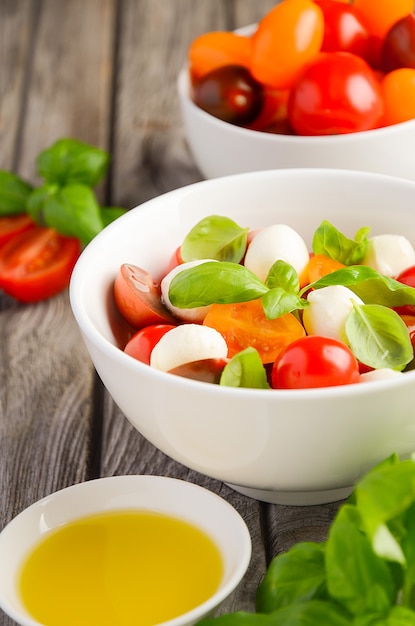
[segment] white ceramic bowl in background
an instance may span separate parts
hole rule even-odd
[[[179,102],[186,139],[198,167],[205,178],[212,178],[244,172],[272,169],[289,168],[336,168],[376,172],[415,180],[415,120],[383,128],[367,131],[340,135],[309,137],[268,133],[245,129],[218,119],[199,108],[192,101],[188,71],[186,67],[180,71],[177,84]]]
[[[164,622],[166,626],[190,626],[213,612],[236,587],[246,572],[251,556],[251,539],[245,523],[235,509],[224,500],[212,492],[194,484],[181,480],[164,477],[140,475],[102,478],[78,484],[56,492],[35,503],[16,516],[0,533],[0,608],[21,626],[42,626],[39,622],[30,617],[22,604],[18,591],[17,579],[23,561],[31,550],[48,532],[73,520],[98,513],[122,510],[147,510],[179,518],[196,526],[207,533],[219,548],[224,564],[224,573],[219,588],[207,601],[180,617]],[[160,586],[160,601],[164,600]]]
[[[354,484],[369,468],[393,452],[404,456],[415,450],[415,370],[393,380],[321,389],[295,390],[261,390],[228,388],[183,378],[156,370],[128,356],[118,347],[110,317],[113,282],[120,265],[127,262],[140,266],[158,278],[165,270],[173,252],[188,232],[202,217],[214,214],[228,215],[242,226],[255,228],[275,223],[285,223],[297,230],[311,247],[312,234],[324,218],[352,238],[361,226],[372,226],[372,234],[391,233],[404,234],[415,244],[415,182],[363,172],[311,169],[293,169],[249,173],[200,182],[165,194],[130,211],[100,233],[82,253],[72,276],[70,294],[73,311],[97,371],[115,401],[132,424],[155,446],[186,466],[231,485],[240,492],[265,501],[289,504],[304,504],[333,501],[347,496]]]

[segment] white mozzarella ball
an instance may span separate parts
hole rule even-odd
[[[403,271],[409,267],[415,265],[415,249],[406,237],[401,235],[387,234],[376,236],[369,239],[367,251],[362,263],[371,267],[380,273],[389,277],[396,277]]]
[[[309,306],[303,310],[303,324],[308,335],[321,335],[330,337],[347,343],[345,328],[346,320],[353,307],[353,301],[358,304],[363,304],[362,300],[347,287],[340,285],[334,285],[310,291],[307,298]]]
[[[150,361],[150,365],[162,371],[168,371],[183,364],[199,360],[211,358],[226,358],[228,354],[228,350],[227,345],[223,337],[216,329],[198,324],[186,324],[176,327],[165,333],[154,347],[151,354]]]
[[[182,271],[189,268],[193,267],[211,260],[207,259],[205,260],[197,260],[184,263],[181,264],[172,269],[161,281],[161,293],[163,302],[168,310],[175,315],[178,319],[189,322],[201,323],[209,310],[210,306],[197,307],[193,308],[179,308],[172,305],[169,298],[169,291],[170,285],[174,277]]]
[[[399,371],[394,370],[389,368],[382,368],[366,372],[360,375],[360,382],[381,381],[393,378],[404,375],[404,373]]]
[[[252,240],[248,247],[245,257],[244,264],[247,268],[259,277],[264,282],[272,265],[278,260],[282,260],[292,265],[300,277],[309,260],[309,251],[303,239],[295,230],[288,226],[283,224],[275,224],[259,231]]]

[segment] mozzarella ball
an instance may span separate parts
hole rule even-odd
[[[309,260],[309,251],[304,241],[301,237],[295,230],[288,226],[283,224],[276,224],[265,228],[258,232],[249,245],[245,256],[244,265],[251,271],[258,276],[260,280],[265,281],[271,267],[276,261],[281,260],[292,265],[300,277]]]
[[[362,263],[371,267],[380,273],[389,277],[396,277],[403,271],[409,267],[415,265],[415,249],[406,237],[400,235],[388,234],[376,236],[369,239],[368,246],[365,256]]]
[[[173,268],[161,281],[161,290],[162,300],[168,310],[178,318],[183,321],[190,322],[201,323],[206,315],[211,305],[201,307],[189,308],[180,308],[172,305],[169,298],[169,290],[171,282],[175,276],[182,271],[206,262],[211,261],[209,258],[205,260],[197,260],[183,263]]]
[[[345,331],[346,320],[353,307],[353,301],[358,304],[363,304],[362,300],[347,287],[339,285],[334,285],[311,291],[307,298],[309,306],[303,310],[303,324],[308,335],[322,335],[337,339],[348,344]]]
[[[394,370],[389,368],[382,368],[366,372],[360,375],[359,382],[381,381],[393,378],[404,375],[404,373],[399,371]]]
[[[228,350],[227,345],[222,335],[214,329],[209,327],[197,324],[186,324],[176,327],[165,333],[154,347],[150,357],[150,366],[166,372],[186,363],[199,360],[213,358],[226,358],[228,354]]]

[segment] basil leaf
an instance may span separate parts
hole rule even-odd
[[[243,257],[246,249],[248,228],[242,228],[232,220],[224,216],[213,215],[203,219],[195,225],[187,235],[181,245],[181,253],[182,259],[186,262],[203,259],[213,259],[215,260],[239,263]]]
[[[40,153],[37,158],[36,162],[38,174],[50,183],[56,183],[61,186],[74,183],[80,183],[88,186],[93,187],[99,182],[106,173],[109,163],[109,156],[105,151],[74,139],[67,138],[58,140],[55,144]]]
[[[255,601],[257,612],[270,613],[288,604],[302,602],[312,599],[327,597],[325,562],[325,543],[302,542],[291,547],[288,551],[273,558],[262,581],[257,589]]]
[[[0,169],[0,216],[18,215],[26,212],[26,202],[32,191],[32,186],[21,179],[12,173]]]
[[[353,626],[413,626],[415,623],[415,612],[403,606],[393,606],[388,614],[380,617],[379,614],[373,613],[361,616],[354,620]]]
[[[334,271],[302,289],[300,295],[305,292],[310,288],[316,289],[332,285],[340,285],[347,286],[367,304],[378,304],[390,307],[394,307],[401,306],[405,304],[415,304],[415,289],[386,276],[382,275],[372,268],[362,265],[354,265]]]
[[[328,220],[324,220],[315,232],[312,243],[312,247],[315,254],[321,254],[338,261],[346,265],[352,265],[361,263],[365,255],[368,243],[369,227],[363,227],[358,230],[353,241],[337,230]]]
[[[44,208],[47,202],[58,192],[59,188],[56,184],[46,184],[33,190],[27,201],[27,212],[32,218],[36,222],[41,225],[45,225],[44,216]]]
[[[282,260],[277,260],[271,267],[265,282],[266,286],[272,289],[278,287],[280,287],[288,292],[298,293],[300,289],[300,284],[298,274],[292,265]]]
[[[235,387],[269,389],[270,387],[268,383],[265,369],[260,357],[256,349],[249,347],[235,355],[226,365],[221,375],[220,381],[220,385]]]
[[[300,298],[297,294],[284,291],[282,288],[276,287],[277,288],[271,289],[262,296],[262,302],[265,315],[267,319],[275,319],[287,313],[308,307],[311,304],[305,299]]]
[[[242,265],[230,262],[209,261],[181,271],[172,279],[169,290],[169,301],[178,308],[192,308],[217,303],[223,303],[244,302],[258,298],[268,291],[267,287],[261,282],[257,276]]]
[[[46,225],[54,228],[61,233],[68,236],[77,237],[85,246],[99,232],[101,231],[104,225],[101,217],[100,208],[96,200],[93,192],[88,186],[79,184],[72,184],[61,188],[54,194],[46,198],[43,207],[43,220]]]
[[[412,359],[414,354],[407,326],[396,312],[384,306],[378,305],[358,305],[354,302],[353,307],[346,320],[345,331],[349,345],[356,358],[363,363],[376,369],[389,368],[401,371]]]
[[[197,622],[198,626],[278,626],[279,622],[274,622],[270,615],[255,613],[250,613],[246,611],[239,611],[229,614],[225,614],[215,617],[209,617]]]
[[[101,219],[104,227],[108,225],[114,221],[119,217],[127,213],[127,210],[119,207],[101,207],[100,211],[101,215]]]
[[[388,612],[394,602],[397,592],[392,575],[387,563],[373,552],[370,539],[361,530],[362,520],[356,508],[348,503],[340,508],[330,529],[326,545],[326,561],[327,587],[331,598],[343,605],[346,610],[355,615],[371,612],[383,613]]]

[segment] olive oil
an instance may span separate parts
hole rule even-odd
[[[164,515],[146,511],[120,511],[94,515],[76,520],[50,532],[34,549],[23,564],[20,579],[20,590],[22,601],[31,616],[46,626],[150,626],[169,620],[194,608],[209,598],[219,586],[223,572],[223,563],[217,546],[207,534],[185,521]]]

